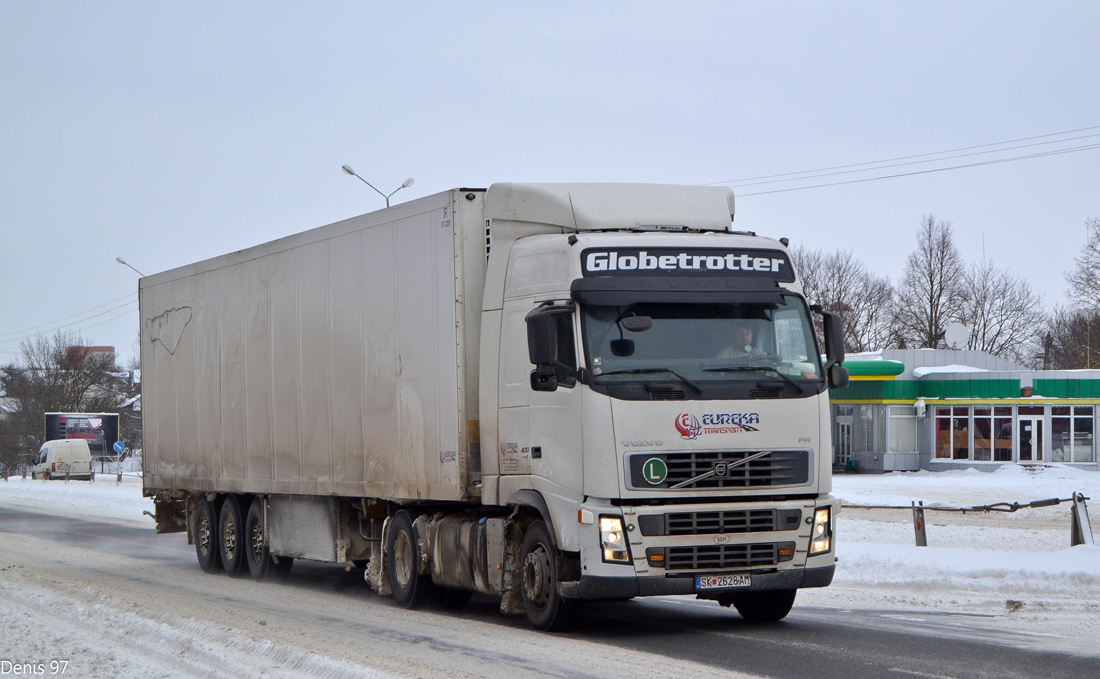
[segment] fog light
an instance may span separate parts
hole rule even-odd
[[[622,521],[620,517],[600,516],[599,523],[601,540],[603,552],[603,561],[611,563],[629,563],[630,559],[627,545],[623,537]]]

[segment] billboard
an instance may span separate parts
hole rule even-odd
[[[118,439],[119,416],[115,413],[45,413],[45,440],[66,439],[87,439],[93,458],[115,458],[113,447]]]

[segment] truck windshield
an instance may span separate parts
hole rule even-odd
[[[680,384],[692,398],[711,388],[732,383],[753,384],[765,382],[768,387],[783,391],[789,387],[791,396],[818,391],[804,382],[822,380],[822,368],[808,311],[803,299],[785,294],[779,303],[638,303],[622,306],[587,305],[583,307],[583,327],[587,368],[595,387],[660,382]]]

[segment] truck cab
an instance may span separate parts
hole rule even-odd
[[[823,363],[813,316],[783,242],[731,231],[732,193],[695,187],[655,187],[611,209],[597,204],[614,191],[587,192],[585,187],[553,185],[521,202],[530,205],[568,195],[570,208],[558,233],[531,233],[539,228],[512,215],[500,231],[525,234],[508,243],[506,267],[489,259],[481,368],[497,372],[482,380],[482,460],[486,501],[534,508],[554,544],[543,545],[546,558],[524,554],[525,563],[559,563],[558,568],[524,569],[524,592],[557,591],[542,598],[542,614],[552,622],[559,604],[567,616],[571,600],[628,598],[641,595],[690,594],[736,606],[745,618],[778,620],[791,608],[796,588],[828,586],[834,570],[828,383],[843,381],[838,320],[825,313],[827,359]],[[622,223],[583,224],[585,211],[616,215]],[[679,201],[678,223],[662,224],[657,211]],[[493,274],[501,284],[499,320],[491,306]],[[532,220],[556,213],[543,204]],[[484,426],[489,412],[497,414],[494,428]]]

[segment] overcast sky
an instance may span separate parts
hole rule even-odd
[[[123,362],[133,354],[138,331],[137,274],[114,261],[117,255],[148,275],[380,208],[383,199],[339,168],[346,163],[387,193],[411,175],[416,183],[393,198],[397,202],[461,186],[486,186],[499,181],[610,181],[706,184],[904,157],[1091,128],[1081,132],[967,151],[997,152],[780,184],[737,186],[737,227],[813,247],[850,249],[876,271],[898,280],[921,216],[930,213],[954,223],[957,244],[968,259],[988,258],[1025,276],[1050,304],[1064,298],[1064,276],[1085,239],[1084,219],[1100,216],[1100,148],[897,178],[756,195],[750,193],[929,170],[1096,145],[1100,140],[1100,2],[625,2],[483,3],[261,2],[0,2],[0,363],[16,359],[20,338],[65,326],[97,344],[115,345]]]

